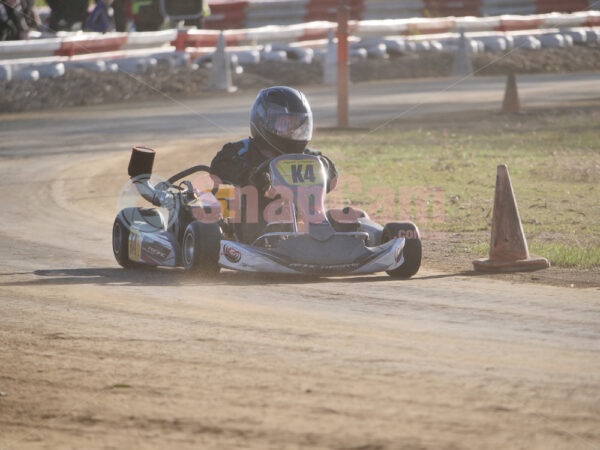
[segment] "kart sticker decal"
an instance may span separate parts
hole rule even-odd
[[[157,242],[147,241],[142,242],[142,252],[149,256],[158,262],[162,262],[166,261],[170,253],[170,249],[164,246]]]
[[[224,255],[227,259],[228,260],[233,263],[238,263],[241,259],[241,253],[239,250],[232,246],[225,244],[223,247],[223,253]]]
[[[128,250],[129,256],[130,261],[141,261],[141,237],[139,231],[136,227],[132,226],[130,229]]]

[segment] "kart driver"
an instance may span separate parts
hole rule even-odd
[[[264,170],[256,174],[256,169],[266,160],[285,154],[301,153],[320,157],[328,173],[327,193],[335,187],[338,173],[333,162],[318,151],[307,148],[313,132],[313,120],[311,108],[304,94],[297,90],[289,87],[277,86],[261,90],[253,104],[250,114],[250,122],[251,138],[225,144],[212,161],[210,169],[212,175],[218,177],[222,183],[229,183],[239,186],[254,185],[260,194],[259,210],[263,210],[267,202],[263,195],[270,186],[271,181],[268,173]],[[261,225],[244,224],[243,238],[239,236],[241,229],[237,229],[236,234],[245,241],[255,238]],[[261,213],[258,220],[262,222]]]
[[[312,137],[313,121],[311,108],[304,94],[297,90],[289,87],[277,86],[261,90],[253,104],[250,115],[251,138],[225,144],[212,161],[210,169],[212,174],[227,182],[240,186],[253,185],[261,192],[265,192],[271,184],[268,173],[254,174],[255,169],[266,160],[283,154],[302,153],[320,157],[328,172],[328,192],[335,187],[337,179],[337,171],[332,161],[317,151],[306,148]]]

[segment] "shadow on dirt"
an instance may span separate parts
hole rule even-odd
[[[205,276],[198,274],[188,273],[180,269],[158,268],[125,269],[119,268],[75,268],[70,269],[36,270],[32,272],[22,273],[18,275],[34,275],[37,279],[0,283],[5,286],[79,285],[89,284],[104,285],[145,286],[216,286],[223,285],[252,286],[290,284],[327,283],[344,281],[344,283],[391,282],[413,283],[422,280],[429,280],[460,276],[481,275],[476,272],[461,272],[457,273],[416,276],[409,280],[402,280],[394,279],[386,275],[359,276],[320,278],[315,276],[245,273],[226,270],[217,275]]]

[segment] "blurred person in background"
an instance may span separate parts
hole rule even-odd
[[[11,41],[19,39],[27,39],[29,32],[29,26],[27,22],[28,8],[29,2],[22,2],[26,4],[24,6],[20,0],[6,0],[0,3],[0,41]]]
[[[88,0],[46,0],[46,2],[51,9],[49,27],[51,31],[69,31],[73,29],[82,28],[85,23],[87,18]],[[81,24],[78,28],[77,24]]]
[[[199,18],[193,19],[186,19],[184,23],[187,26],[195,26],[199,29],[204,29],[204,22],[205,18],[211,15],[210,5],[209,7],[208,1],[204,0],[202,7],[202,14]]]
[[[116,31],[121,32],[128,31],[128,19],[130,15],[131,9],[131,3],[127,0],[114,0],[112,7],[113,7],[113,15],[115,26]]]
[[[160,9],[160,0],[131,0],[131,13],[132,13],[136,31],[155,31],[160,29],[164,21],[164,18]]]
[[[112,4],[114,0],[96,0],[96,4],[85,24],[85,30],[99,32],[103,32],[114,31],[115,27],[114,22]]]
[[[40,18],[35,8],[34,0],[21,0],[20,2],[23,13],[26,23],[30,30],[39,30],[41,23]]]
[[[166,25],[172,27],[177,25],[173,22],[167,24],[160,8],[160,0],[114,0],[113,4],[114,20],[116,31],[130,31],[130,26],[133,22],[133,28],[137,31],[155,31],[160,29]],[[198,18],[185,20],[185,26],[195,26],[198,28],[203,28],[203,19],[210,15],[210,9],[207,1],[201,2],[197,0],[191,2],[188,0],[182,2],[184,9],[193,11],[199,4],[202,5],[202,16]],[[175,2],[172,1],[166,5],[173,7]],[[180,10],[183,7],[179,5]]]

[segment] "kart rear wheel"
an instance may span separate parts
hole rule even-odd
[[[220,269],[218,264],[220,249],[221,230],[219,225],[215,223],[203,223],[195,221],[189,224],[185,231],[182,242],[182,257],[185,270],[190,271],[197,272],[208,275],[218,273]]]
[[[139,264],[129,259],[129,236],[130,232],[128,227],[119,215],[116,218],[113,225],[112,238],[113,251],[115,258],[120,265],[125,268],[129,268],[139,266]]]
[[[382,237],[382,243],[398,238],[402,238],[406,239],[403,251],[404,262],[400,267],[386,272],[393,278],[409,278],[416,274],[420,268],[422,255],[422,245],[419,231],[416,225],[411,222],[393,222],[385,225]]]

